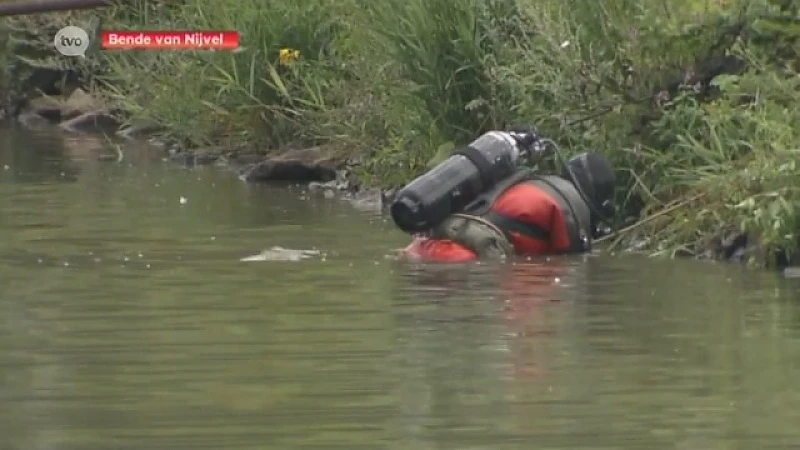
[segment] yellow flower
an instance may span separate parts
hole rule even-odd
[[[282,48],[279,52],[279,60],[281,64],[287,64],[299,58],[300,54],[299,50],[296,50],[288,48]]]

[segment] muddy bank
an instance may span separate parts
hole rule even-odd
[[[131,121],[129,111],[123,110],[101,93],[114,88],[100,80],[110,72],[107,60],[97,55],[97,48],[90,47],[86,58],[66,58],[55,55],[52,46],[52,36],[65,25],[78,25],[88,30],[100,30],[100,19],[74,12],[19,17],[2,24],[6,35],[0,35],[0,62],[6,66],[0,73],[0,119],[13,120],[25,127],[32,128],[55,125],[68,133],[101,133],[123,139],[147,141],[164,150],[167,160],[187,166],[214,165],[234,171],[239,178],[250,183],[297,183],[308,184],[328,197],[339,196],[356,202],[359,206],[380,207],[385,203],[387,192],[362,186],[351,173],[362,162],[356,158],[346,157],[326,147],[291,148],[278,152],[271,148],[231,147],[221,146],[200,148],[168,138],[161,123]]]
[[[394,191],[364,186],[354,175],[354,169],[362,162],[355,158],[342,157],[331,149],[321,146],[291,149],[276,153],[254,148],[231,148],[221,147],[191,148],[164,137],[162,125],[151,122],[128,123],[123,118],[124,112],[108,107],[99,95],[93,95],[80,88],[76,88],[66,95],[42,95],[17,102],[13,108],[5,108],[7,119],[15,121],[24,127],[34,129],[46,126],[57,126],[66,133],[95,133],[108,135],[119,139],[145,141],[163,150],[168,161],[188,167],[213,165],[234,172],[242,181],[250,183],[280,183],[303,184],[329,198],[339,197],[351,202],[362,208],[383,209],[391,200]]]
[[[357,159],[340,157],[336,152],[321,146],[299,149],[292,149],[275,154],[267,154],[259,149],[214,147],[190,148],[164,138],[161,133],[163,127],[156,123],[126,123],[122,118],[122,112],[108,108],[100,98],[79,88],[66,95],[42,96],[23,102],[11,119],[28,128],[56,125],[66,133],[101,133],[121,139],[146,141],[164,151],[166,161],[187,167],[200,166],[214,166],[234,172],[238,178],[247,183],[286,183],[307,185],[309,189],[327,198],[342,198],[360,208],[385,210],[393,197],[394,191],[364,186],[354,175],[354,169],[362,162]],[[766,259],[766,253],[762,242],[736,230],[728,230],[706,243],[702,253],[678,252],[670,256],[748,264],[753,258]],[[650,246],[650,237],[642,234],[631,233],[615,242],[613,235],[603,239],[601,244],[626,252],[636,252]],[[782,270],[799,263],[797,254],[779,254],[776,265]],[[793,275],[794,271],[790,269],[785,272]]]

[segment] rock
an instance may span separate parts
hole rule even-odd
[[[800,278],[800,267],[793,266],[791,267],[787,267],[783,268],[782,273],[784,277],[789,278]]]
[[[102,102],[93,96],[78,88],[73,91],[68,97],[57,95],[43,95],[29,100],[24,108],[24,113],[39,115],[53,122],[66,121],[74,118],[86,113],[102,109]]]
[[[103,155],[99,155],[96,159],[98,160],[96,161],[116,161],[120,160],[118,155],[104,154]]]
[[[748,243],[748,236],[736,230],[727,230],[710,239],[698,252],[699,258],[716,260],[733,261],[742,258],[742,254]]]
[[[350,194],[347,199],[353,207],[361,211],[381,212],[383,208],[382,192],[378,189],[366,189]]]
[[[724,236],[721,240],[722,258],[732,262],[744,262],[746,257],[746,251],[748,247],[748,237],[746,234],[738,232],[731,232]]]
[[[229,160],[231,165],[233,169],[241,172],[248,170],[249,167],[264,161],[264,156],[259,154],[235,152],[229,155]]]
[[[222,156],[223,152],[221,149],[213,148],[206,148],[204,149],[200,149],[193,152],[194,156],[194,165],[211,165],[217,162]]]
[[[193,151],[182,151],[175,149],[170,149],[168,159],[173,162],[188,166],[196,166],[211,165],[219,161],[222,156],[222,152],[218,149],[201,149]]]
[[[393,202],[396,195],[397,191],[396,189],[385,189],[380,192],[380,196],[382,207],[387,207]]]
[[[735,229],[731,229],[723,232],[709,241],[704,247],[699,249],[698,259],[706,259],[736,263],[741,263],[748,264],[752,263],[769,266],[776,264],[780,267],[783,266],[781,256],[781,252],[777,255],[778,259],[777,261],[771,259],[763,242],[758,236],[749,235],[741,232]]]
[[[70,94],[65,103],[65,108],[62,120],[67,120],[89,112],[103,110],[106,106],[100,99],[79,88],[76,89]]]
[[[332,180],[327,182],[318,182],[314,181],[309,183],[308,187],[310,192],[311,191],[321,192],[324,198],[328,199],[332,199],[337,196],[335,195],[342,190],[339,185],[339,180]]]
[[[52,126],[52,124],[49,120],[42,116],[38,114],[31,112],[24,112],[17,117],[17,121],[22,125],[27,128],[39,128],[47,126]]]
[[[244,181],[251,182],[283,181],[306,182],[318,181],[323,182],[335,180],[337,176],[336,170],[338,165],[337,160],[331,151],[323,147],[314,147],[306,149],[289,151],[277,156],[268,158],[260,162],[245,167],[240,176]]]
[[[776,252],[774,264],[780,270],[792,269],[800,272],[800,249],[792,250],[782,249]]]
[[[120,123],[109,111],[102,109],[81,114],[73,118],[59,124],[59,126],[68,131],[77,132],[88,132],[108,130],[118,128]]]
[[[349,199],[354,199],[356,194],[360,192],[360,186],[356,178],[350,168],[349,162],[344,162],[345,168],[337,170],[335,179],[325,182],[316,182],[316,181],[309,183],[309,189],[313,191],[316,190],[324,190],[327,197],[329,192],[327,191],[348,193]]]
[[[337,187],[338,181],[336,180],[332,180],[327,182],[318,182],[316,181],[310,182],[308,186],[310,191],[334,190],[338,190],[338,185]]]
[[[342,189],[352,193],[358,193],[362,188],[361,184],[353,168],[357,166],[357,163],[354,163],[353,160],[348,160],[345,165],[344,169],[337,171],[337,179],[341,181]]]
[[[169,145],[166,141],[160,138],[154,137],[152,137],[147,140],[149,144],[166,151],[168,149]]]
[[[187,152],[169,152],[167,159],[170,162],[186,166],[194,165],[194,154]]]
[[[27,115],[37,115],[54,123],[62,120],[65,108],[65,100],[59,97],[43,95],[43,96],[32,99],[27,104],[22,114]]]
[[[125,126],[116,132],[117,136],[127,139],[139,139],[149,137],[154,134],[160,132],[163,128],[161,125],[155,122],[147,121],[137,121]]]

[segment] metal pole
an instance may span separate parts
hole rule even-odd
[[[24,15],[51,12],[72,10],[87,9],[109,6],[113,4],[114,0],[21,0],[13,2],[0,2],[0,17],[5,16]]]

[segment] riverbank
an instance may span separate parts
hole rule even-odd
[[[634,248],[651,253],[749,261],[756,264],[787,264],[796,247],[800,215],[796,206],[800,170],[794,162],[800,140],[800,113],[795,106],[800,98],[800,21],[796,5],[776,0],[644,2],[551,2],[383,0],[376,2],[313,0],[299,6],[275,0],[259,5],[229,0],[194,0],[71,14],[51,15],[7,21],[15,38],[2,57],[15,60],[3,77],[8,113],[30,123],[40,119],[70,121],[64,128],[75,129],[105,121],[131,138],[144,136],[163,142],[173,159],[187,163],[222,163],[234,166],[244,180],[254,182],[285,178],[323,182],[355,193],[366,186],[392,190],[427,169],[453,149],[484,130],[531,122],[571,154],[589,150],[602,151],[619,169],[620,234],[605,241],[611,250]],[[84,61],[53,57],[50,39],[66,23],[89,28],[233,29],[242,32],[242,48],[234,52],[91,52]],[[65,114],[35,95],[37,89],[56,96],[91,98],[93,103]]]

